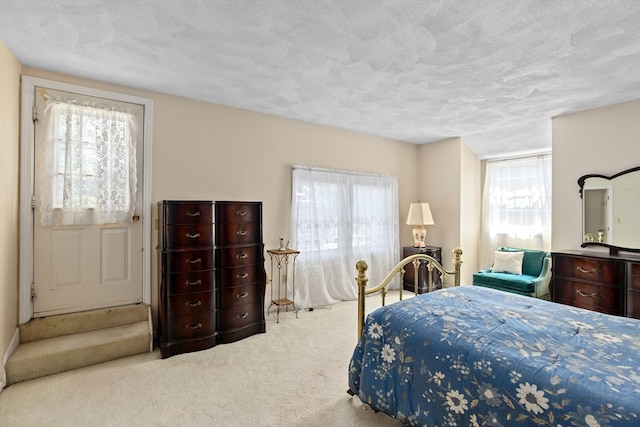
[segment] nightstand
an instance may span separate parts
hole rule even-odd
[[[426,262],[421,262],[418,268],[418,288],[416,293],[415,288],[415,270],[412,263],[408,264],[404,267],[405,272],[403,280],[403,289],[419,294],[428,292],[428,274]],[[424,254],[432,257],[441,263],[441,247],[427,246],[424,248],[417,248],[410,246],[403,247],[403,258],[416,254]],[[439,273],[435,268],[432,272],[433,290],[441,288],[441,281]]]

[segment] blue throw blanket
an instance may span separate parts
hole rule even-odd
[[[485,288],[462,286],[432,292],[380,308],[369,315],[349,366],[349,391],[371,407],[411,425],[442,426],[501,426],[524,425],[565,426],[640,426],[640,320],[618,317]]]

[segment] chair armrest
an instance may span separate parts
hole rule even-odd
[[[551,260],[550,256],[546,256],[543,260],[543,263],[540,274],[539,273],[538,279],[540,279],[545,278],[551,274]]]
[[[543,261],[543,265],[539,276],[534,281],[535,297],[543,299],[550,299],[549,287],[551,279],[551,256],[546,256]]]

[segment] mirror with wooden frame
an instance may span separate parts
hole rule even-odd
[[[608,176],[597,174],[590,174],[582,176],[578,180],[583,207],[582,230],[582,247],[599,246],[609,248],[610,254],[615,255],[620,251],[636,252],[640,253],[640,166]]]

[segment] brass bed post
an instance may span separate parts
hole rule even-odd
[[[414,294],[418,294],[419,292],[419,266],[421,262],[420,260],[416,259],[412,262],[414,269]],[[403,285],[404,285],[402,280],[401,283],[400,289],[402,289]],[[404,272],[404,268],[402,271]]]
[[[460,247],[456,247],[453,251],[454,257],[452,261],[453,262],[454,270],[454,286],[460,286],[460,273],[461,265],[463,261],[461,260],[462,250]]]
[[[356,279],[358,286],[358,339],[360,338],[363,328],[364,324],[365,308],[365,291],[368,279],[365,273],[368,268],[367,263],[363,260],[359,260],[356,265],[356,268],[358,272]]]

